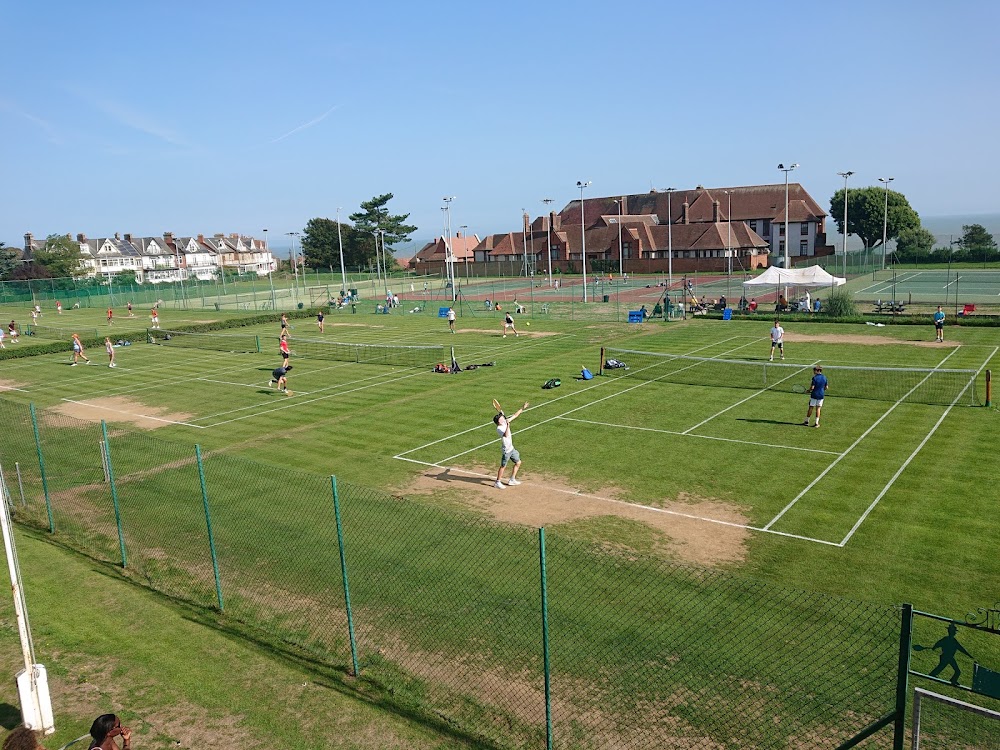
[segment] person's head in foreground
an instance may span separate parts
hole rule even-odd
[[[44,750],[42,745],[39,743],[37,733],[33,730],[21,725],[12,730],[3,743],[3,750]]]

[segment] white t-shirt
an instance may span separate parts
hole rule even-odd
[[[447,313],[447,318],[448,320],[453,322],[456,318],[456,314],[454,310],[453,309],[449,309]]]
[[[501,438],[502,448],[505,453],[510,453],[513,449],[512,435],[510,431],[508,422],[505,418],[501,416],[496,428],[498,436]]]
[[[780,325],[777,325],[772,328],[770,333],[772,342],[777,344],[782,342],[784,330]]]

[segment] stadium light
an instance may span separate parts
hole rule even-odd
[[[454,275],[454,256],[451,235],[451,215],[450,211],[451,203],[457,198],[455,196],[441,198],[445,203],[444,209],[447,234],[446,249],[446,273],[451,284],[453,302],[457,300],[457,294]]]
[[[586,256],[585,227],[584,190],[591,185],[591,181],[578,181],[576,186],[580,189],[581,217],[582,271],[583,277],[583,302],[587,303],[587,279]]]
[[[788,216],[789,194],[789,172],[801,166],[797,163],[791,164],[786,168],[783,163],[779,163],[778,170],[785,172],[785,214],[784,231],[785,239],[784,246],[785,250],[784,255],[784,269],[790,269],[789,236],[789,221]]]
[[[731,204],[731,196],[732,194],[730,190],[725,190],[724,192],[728,197],[728,203],[727,224],[728,228],[727,247],[727,259],[728,257],[727,269],[728,275],[732,276],[732,227]],[[727,292],[728,290],[728,283],[727,285]]]
[[[526,279],[528,277],[527,234],[528,234],[529,220],[529,215],[526,209],[522,208],[522,236],[523,258],[523,268]]]
[[[468,232],[468,225],[461,225],[460,228],[463,234],[463,243],[464,259],[463,264],[465,267],[467,280],[469,277],[468,250],[467,238]]]
[[[883,178],[879,177],[879,181],[885,183],[884,225],[883,223],[882,262],[882,270],[886,270],[887,249],[886,251],[887,235],[887,219],[888,203],[889,185],[894,179],[893,177]]]
[[[548,282],[549,286],[552,287],[551,253],[552,248],[551,243],[551,217],[550,204],[554,202],[554,200],[550,198],[545,198],[541,200],[546,206],[547,249],[547,260]]]
[[[340,260],[340,264],[342,273],[342,296],[346,296],[347,290],[346,274],[344,261],[342,237],[341,231],[340,212],[343,207],[337,207],[337,220],[338,240]]]
[[[844,193],[845,191],[844,200],[843,252],[844,258],[844,277],[847,278],[847,247],[848,225],[848,178],[854,174],[853,170],[844,172],[838,172],[838,175],[844,177],[845,184]]]
[[[668,215],[667,217],[668,233],[668,292],[672,287],[672,212],[671,197],[676,188],[670,187],[663,190],[667,193],[668,199]]]

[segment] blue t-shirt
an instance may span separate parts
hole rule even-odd
[[[933,319],[936,324],[941,323],[945,320],[945,313],[941,311],[938,311],[934,313]]]
[[[826,388],[828,384],[827,378],[821,373],[817,373],[812,377],[810,394],[811,398],[819,400],[824,398]]]

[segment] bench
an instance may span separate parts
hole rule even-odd
[[[881,313],[885,312],[892,313],[901,313],[905,312],[905,308],[902,303],[890,302],[883,302],[879,301],[873,304],[874,312]]]
[[[962,311],[958,315],[963,317],[967,316],[975,312],[976,308],[975,304],[965,304]]]

